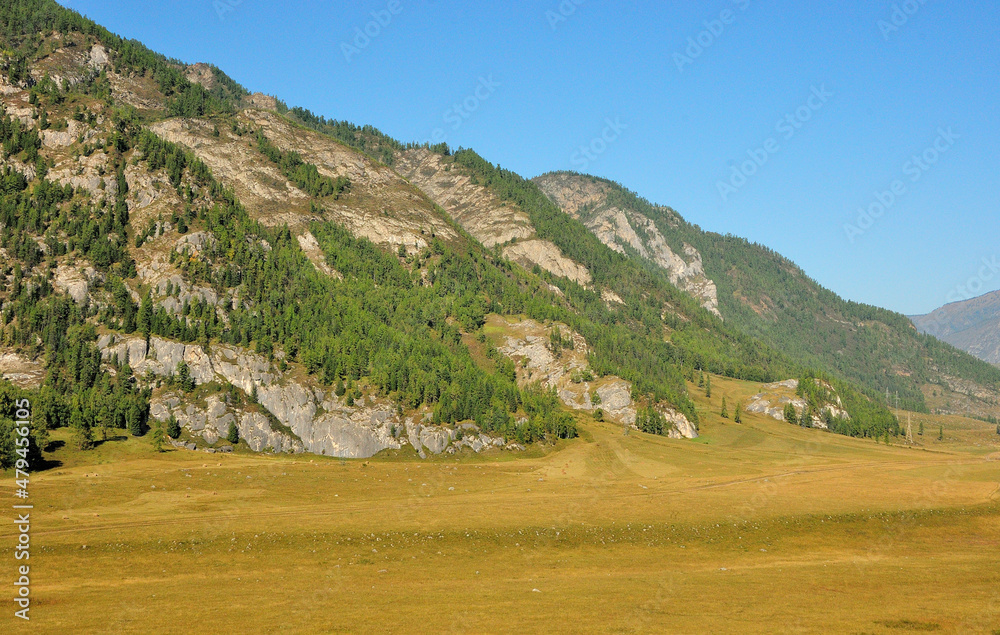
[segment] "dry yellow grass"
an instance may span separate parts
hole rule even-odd
[[[154,456],[146,440],[114,441],[84,456],[64,449],[54,455],[64,465],[33,477],[32,631],[42,633],[334,632],[575,633],[712,632],[891,633],[926,630],[979,633],[1000,629],[1000,492],[1000,463],[984,458],[1000,448],[990,425],[953,418],[933,418],[918,449],[880,445],[746,415],[741,426],[715,416],[724,394],[731,405],[754,393],[759,386],[713,377],[713,400],[697,400],[704,415],[700,440],[676,441],[635,432],[624,438],[619,427],[582,418],[583,438],[523,455],[440,457],[423,463],[400,453],[363,462],[307,457],[226,456],[177,451]],[[4,523],[0,537],[5,546],[12,544],[12,529]],[[945,425],[945,442],[936,442],[938,422]],[[7,497],[13,482],[4,477],[1,489]],[[9,603],[0,625],[12,622]]]

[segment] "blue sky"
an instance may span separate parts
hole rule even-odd
[[[784,253],[825,286],[847,298],[910,313],[927,312],[946,302],[1000,289],[1000,46],[1000,21],[993,3],[977,0],[854,1],[831,3],[753,0],[599,2],[595,0],[534,0],[472,3],[449,0],[390,0],[274,2],[255,0],[178,0],[170,3],[109,0],[63,0],[66,4],[118,33],[185,62],[213,62],[250,90],[265,92],[329,117],[372,124],[402,141],[427,141],[437,131],[450,145],[472,147],[489,160],[529,177],[556,169],[576,169],[617,180],[651,201],[671,206],[705,229],[742,236]]]

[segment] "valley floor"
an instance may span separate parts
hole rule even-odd
[[[581,417],[582,438],[544,450],[417,460],[402,453],[361,462],[307,456],[214,455],[176,450],[155,456],[145,439],[110,441],[86,455],[60,448],[52,458],[63,463],[32,478],[32,631],[37,633],[358,632],[550,633],[771,632],[805,633],[1000,632],[1000,462],[987,460],[1000,449],[991,427],[948,418],[943,441],[937,443],[939,417],[921,440],[923,448],[890,447],[748,415],[741,426],[711,415],[704,398],[702,436],[691,442],[654,437]],[[743,399],[757,387],[713,378],[716,392]],[[8,522],[0,527],[0,543],[10,546],[16,538]],[[0,481],[5,498],[14,486],[11,477]],[[12,604],[7,601],[1,623],[10,624]]]

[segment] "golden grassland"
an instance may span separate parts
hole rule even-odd
[[[225,455],[173,450],[156,455],[147,438],[109,441],[87,454],[60,448],[50,457],[62,465],[32,476],[31,633],[403,632],[804,633],[1000,632],[1000,462],[986,460],[1000,449],[994,426],[971,420],[923,415],[925,430],[916,447],[887,446],[744,414],[742,425],[718,417],[722,396],[732,405],[758,391],[757,385],[714,377],[711,402],[692,386],[702,417],[702,438],[685,442],[631,432],[580,415],[582,438],[517,454],[443,456],[420,462],[409,449],[365,461],[300,456]],[[12,522],[0,524],[5,584],[14,574]],[[0,625],[14,624],[13,603],[5,600]],[[0,490],[9,501],[14,479],[5,474]]]

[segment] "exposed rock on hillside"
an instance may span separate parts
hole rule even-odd
[[[245,97],[244,102],[248,107],[272,111],[277,109],[277,100],[275,97],[258,92],[257,92]]]
[[[186,78],[193,83],[198,83],[208,90],[213,89],[216,85],[215,77],[210,66],[204,63],[197,63],[187,66],[185,74]]]
[[[545,194],[566,213],[584,222],[604,244],[624,255],[629,249],[663,268],[674,285],[702,301],[703,306],[720,317],[716,285],[705,273],[701,255],[696,249],[685,243],[681,254],[675,253],[670,247],[654,220],[636,212],[619,208],[607,203],[608,188],[606,184],[591,178],[572,174],[548,174],[534,179]]]
[[[534,229],[527,214],[513,205],[503,201],[485,187],[473,183],[470,178],[440,155],[421,148],[407,150],[397,154],[396,169],[411,182],[428,195],[469,233],[487,247],[515,242],[503,250],[505,257],[529,269],[536,265],[554,275],[566,277],[583,285],[589,284],[592,278],[586,268],[564,256],[557,246],[549,241],[537,239],[525,240],[534,236]]]
[[[637,417],[637,408],[631,397],[632,384],[616,376],[594,377],[587,361],[588,348],[585,339],[562,324],[554,324],[549,329],[531,319],[511,323],[498,316],[490,316],[489,325],[503,333],[497,347],[500,352],[517,362],[517,380],[522,386],[537,381],[544,387],[555,389],[561,401],[572,409],[593,411],[600,408],[609,419],[634,427]],[[662,406],[656,408],[664,416],[671,427],[668,434],[672,438],[694,438],[698,436],[696,428],[684,415],[668,407]],[[571,345],[553,349],[551,331],[558,328],[560,338]]]
[[[17,353],[10,351],[2,351],[0,355],[0,376],[18,386],[24,388],[38,388],[45,376],[45,370],[41,363],[31,360]]]
[[[68,295],[78,304],[82,306],[87,305],[90,300],[90,292],[94,284],[104,281],[104,276],[87,263],[79,262],[72,266],[68,266],[64,264],[59,264],[56,269],[52,284],[55,289]]]
[[[503,252],[506,258],[529,269],[536,265],[556,276],[565,277],[585,286],[591,282],[591,277],[589,271],[581,265],[565,257],[555,244],[544,240],[534,239],[532,240],[519,241],[506,247]]]
[[[254,452],[270,449],[276,452],[303,452],[303,444],[300,440],[285,433],[274,430],[268,417],[258,412],[246,412],[231,407],[223,401],[219,395],[212,395],[206,398],[203,405],[195,403],[178,393],[168,393],[157,397],[151,403],[151,416],[158,421],[166,421],[172,414],[183,427],[193,434],[199,435],[210,445],[227,436],[230,423],[236,423],[241,437]]]
[[[807,401],[795,394],[800,382],[795,379],[791,379],[764,385],[763,391],[753,396],[745,408],[746,412],[763,414],[779,421],[785,421],[784,410],[789,403],[795,408],[797,416],[801,418],[803,410],[808,406]],[[811,426],[824,429],[828,427],[825,421],[820,415],[828,411],[835,418],[850,419],[850,415],[843,409],[840,397],[836,395],[831,386],[817,379],[816,382],[824,387],[834,395],[834,402],[823,404],[819,412],[814,414],[811,418]]]
[[[46,178],[61,185],[71,184],[74,188],[86,189],[97,200],[104,198],[113,198],[117,192],[117,179],[114,173],[108,173],[109,157],[102,151],[97,151],[88,156],[82,155],[75,159],[71,157],[61,158],[49,172]]]
[[[210,168],[215,177],[234,189],[237,196],[251,214],[268,224],[294,224],[309,216],[309,196],[292,185],[280,171],[253,147],[250,140],[231,133],[227,130],[220,130],[220,137],[213,137],[214,125],[204,120],[176,118],[158,122],[150,127],[152,131],[167,140],[189,148]]]
[[[527,239],[535,232],[526,213],[513,206],[505,203],[483,187],[473,184],[468,177],[444,161],[444,157],[422,148],[417,148],[398,153],[395,167],[398,172],[428,195],[474,237],[487,247],[505,243],[513,239]]]
[[[189,432],[202,436],[209,444],[226,435],[230,423],[236,423],[241,436],[252,449],[259,451],[269,448],[279,452],[308,452],[337,457],[366,458],[386,449],[398,449],[407,441],[423,456],[428,452],[436,454],[454,447],[469,447],[476,451],[503,445],[503,439],[480,435],[473,428],[459,444],[452,444],[456,432],[448,428],[415,424],[412,418],[400,418],[391,403],[376,399],[364,399],[349,407],[331,391],[325,390],[307,378],[296,377],[292,371],[282,373],[265,358],[235,347],[215,345],[207,352],[199,345],[187,345],[153,336],[148,346],[143,338],[103,335],[97,343],[105,360],[117,356],[120,361],[127,361],[138,376],[150,373],[160,377],[172,376],[181,360],[188,365],[192,377],[198,385],[214,382],[236,386],[248,395],[256,390],[258,401],[274,419],[252,408],[231,407],[219,394],[210,394],[201,401],[173,391],[155,395],[151,405],[151,416],[163,422],[173,414]]]
[[[128,186],[127,202],[129,206],[130,216],[136,227],[145,228],[150,222],[161,218],[170,220],[171,216],[184,208],[184,203],[162,170],[152,174],[144,164],[129,162],[125,169],[125,179]]]
[[[189,148],[210,167],[214,176],[233,189],[252,215],[265,224],[274,225],[286,224],[299,231],[312,220],[324,219],[342,223],[355,234],[382,245],[424,248],[434,236],[449,241],[459,238],[452,226],[434,210],[433,204],[392,170],[326,136],[297,126],[272,112],[249,108],[238,115],[241,125],[252,130],[262,130],[269,140],[281,150],[298,152],[304,161],[315,164],[322,175],[334,178],[341,176],[351,179],[351,188],[336,201],[329,197],[321,202],[322,209],[317,212],[311,209],[309,197],[287,180],[277,167],[258,151],[252,137],[221,128],[215,137],[215,126],[201,119],[171,119],[152,125],[151,129],[164,138]]]
[[[331,277],[338,279],[342,279],[342,275],[331,267],[329,266],[323,253],[316,239],[311,232],[307,231],[296,237],[301,249],[319,271]]]

